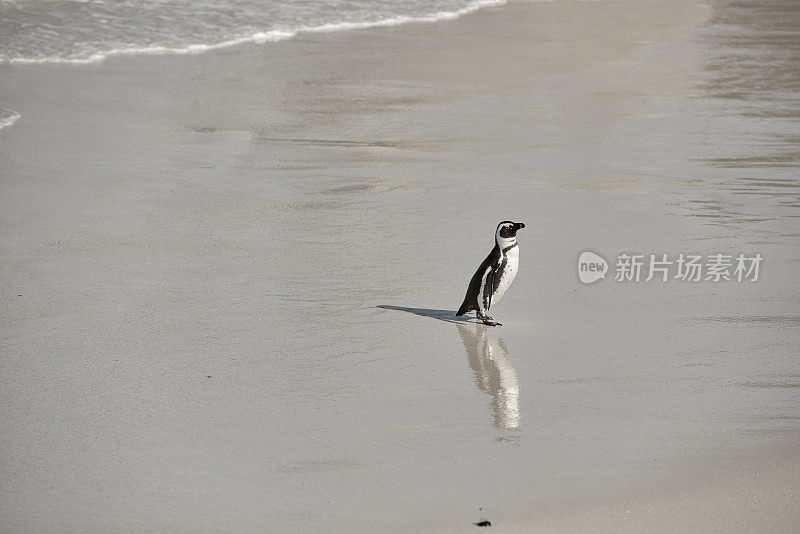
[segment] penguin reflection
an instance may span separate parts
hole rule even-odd
[[[469,363],[475,374],[475,379],[479,388],[492,395],[493,399],[492,403],[496,428],[504,430],[518,430],[520,417],[519,408],[519,388],[516,372],[509,362],[506,347],[501,339],[490,337],[487,333],[487,327],[481,324],[477,324],[474,331],[465,325],[457,325],[458,329],[467,352]]]

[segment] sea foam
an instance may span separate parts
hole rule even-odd
[[[458,9],[438,11],[419,15],[401,15],[373,20],[338,22],[328,22],[317,25],[302,25],[292,28],[272,29],[213,43],[193,43],[177,46],[157,45],[115,47],[107,49],[75,54],[64,55],[52,54],[34,57],[26,56],[0,57],[0,63],[21,64],[89,64],[101,62],[112,56],[150,55],[169,54],[174,55],[197,54],[212,50],[226,48],[247,43],[264,44],[291,39],[300,34],[309,33],[335,32],[401,25],[411,23],[429,23],[455,19],[489,6],[501,6],[509,0],[475,0]]]

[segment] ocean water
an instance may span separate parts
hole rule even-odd
[[[282,0],[112,0],[0,0],[0,62],[21,63],[88,63],[100,61],[109,56],[148,53],[193,53],[246,42],[263,43],[291,38],[302,32],[335,31],[376,26],[396,25],[414,21],[434,21],[454,18],[487,6],[502,4],[504,0],[414,0],[402,2],[387,0],[316,0],[304,1]]]
[[[632,503],[616,517],[632,530],[633,517],[671,517],[654,513],[658,495],[689,495],[705,481],[727,486],[726,474],[746,465],[759,469],[800,457],[800,181],[799,16],[792,1],[626,2],[514,2],[448,23],[415,25],[407,30],[307,36],[281,43],[197,55],[121,58],[103,66],[0,64],[0,107],[20,112],[16,125],[0,131],[0,364],[0,478],[0,522],[8,532],[418,532],[464,528],[486,517],[495,529],[548,512],[581,513],[609,502]],[[575,262],[589,248],[613,262],[617,253],[760,253],[764,259],[758,283],[656,281],[579,283]],[[494,224],[506,218],[524,221],[520,275],[495,311],[500,328],[449,321],[474,270],[493,244]],[[711,518],[745,502],[779,516],[773,501],[746,482],[730,489],[750,493],[695,503]]]

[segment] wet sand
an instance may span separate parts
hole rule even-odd
[[[769,532],[797,531],[800,389],[800,262],[798,16],[792,3],[596,2],[512,3],[447,22],[301,36],[291,41],[231,48],[202,55],[116,58],[95,66],[0,66],[0,106],[21,114],[15,125],[0,130],[0,353],[0,520],[10,532],[202,531],[277,532],[472,531],[483,516],[494,530],[597,531],[750,531],[764,517]],[[759,282],[578,282],[576,257],[589,248],[611,261],[620,253],[762,254]],[[504,326],[492,329],[453,317],[471,274],[492,246],[493,227],[503,219],[520,220],[521,273],[493,314]]]

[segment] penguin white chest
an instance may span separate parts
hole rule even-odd
[[[519,247],[515,246],[506,252],[505,265],[500,276],[499,280],[495,280],[495,290],[492,299],[492,303],[498,302],[508,289],[515,278],[519,269]]]

